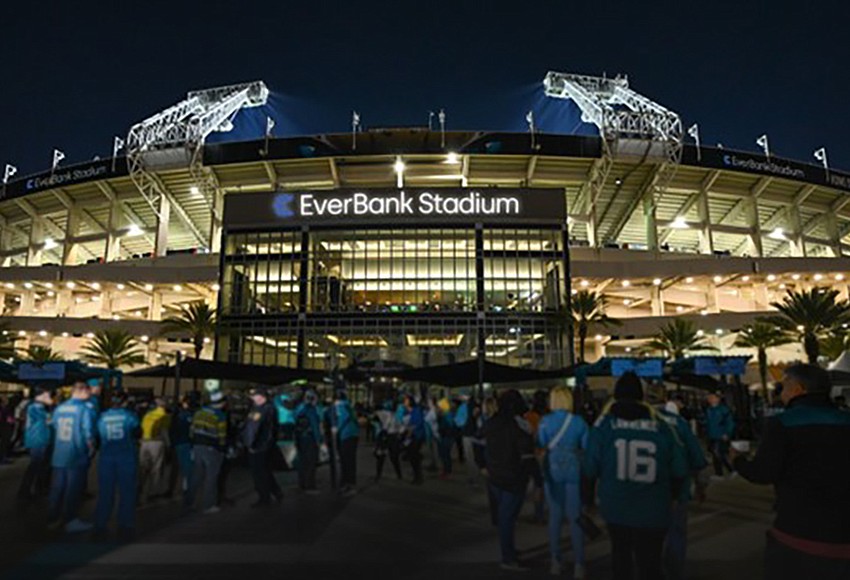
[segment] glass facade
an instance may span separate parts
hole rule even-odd
[[[361,362],[383,360],[414,366],[425,366],[465,361],[481,356],[498,363],[539,368],[558,368],[570,364],[570,348],[563,316],[569,291],[566,229],[560,225],[515,228],[452,224],[446,227],[371,227],[344,229],[308,226],[271,231],[225,231],[221,269],[220,316],[222,330],[216,345],[219,360],[308,368],[344,367]]]

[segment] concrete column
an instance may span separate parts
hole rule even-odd
[[[35,314],[35,293],[31,290],[25,290],[21,295],[21,301],[19,311],[19,316],[31,316]]]
[[[5,312],[5,304],[6,294],[4,291],[0,290],[0,316],[4,314]]]
[[[711,224],[711,218],[709,208],[708,194],[705,189],[701,189],[698,195],[697,207],[698,215],[701,224],[699,232],[699,252],[705,254],[714,254],[713,234]]]
[[[751,255],[757,257],[763,257],[763,247],[758,212],[758,205],[756,197],[752,197],[746,201],[747,219],[750,230],[749,238],[751,251]]]
[[[790,243],[790,250],[792,257],[805,257],[806,253],[805,244],[802,229],[800,214],[797,206],[787,207],[788,222],[793,234]]]
[[[214,188],[212,193],[213,197],[213,208],[211,214],[210,236],[209,243],[210,252],[219,254],[221,247],[222,220],[224,200],[224,193],[218,188]]]
[[[657,286],[653,286],[650,291],[650,298],[652,314],[654,316],[664,316],[665,309],[664,307],[663,296],[661,288]]]
[[[72,290],[63,287],[57,290],[56,295],[56,309],[57,317],[64,317],[69,313],[74,305]]]
[[[101,297],[100,304],[100,317],[104,319],[111,318],[113,314],[112,303],[113,294],[110,290],[106,290],[101,292],[100,297]]]
[[[658,232],[656,218],[654,195],[653,189],[645,194],[643,201],[643,209],[645,221],[646,233],[646,241],[648,250],[654,252],[658,250]]]
[[[163,318],[161,316],[162,300],[162,294],[157,291],[153,291],[150,297],[148,320],[155,321],[159,321]]]
[[[44,237],[43,224],[41,219],[32,218],[31,224],[29,244],[26,265],[29,266],[40,266],[42,263]]]
[[[114,261],[120,257],[120,239],[119,230],[124,226],[124,215],[122,210],[121,203],[115,199],[111,200],[107,231],[105,258],[106,263]]]
[[[76,205],[72,205],[67,211],[67,221],[65,239],[63,247],[63,252],[62,265],[67,266],[77,265],[78,261],[78,245],[74,240],[79,233],[81,221],[81,209]]]
[[[841,242],[837,219],[835,214],[831,212],[826,212],[823,217],[826,231],[829,241],[830,249],[834,257],[841,257]]]
[[[706,292],[706,310],[711,313],[718,313],[719,311],[718,289],[717,285],[712,283],[709,286]]]
[[[597,213],[595,204],[591,204],[590,210],[588,213],[586,225],[587,231],[587,237],[590,247],[596,248],[599,246],[597,234],[598,230],[597,225]]]
[[[759,311],[763,311],[769,309],[768,289],[766,284],[758,283],[754,285],[754,310]]]
[[[165,257],[168,247],[168,234],[170,219],[170,212],[171,206],[169,200],[164,196],[160,196],[159,215],[157,220],[154,257]]]

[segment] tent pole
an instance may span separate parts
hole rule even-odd
[[[180,370],[182,359],[182,352],[177,351],[176,355],[175,372],[175,397],[179,402],[180,396],[180,382],[181,378],[180,374]]]

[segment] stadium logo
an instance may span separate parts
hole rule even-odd
[[[274,213],[277,217],[286,218],[293,217],[295,213],[292,208],[292,203],[295,197],[293,194],[287,193],[283,193],[275,196],[273,202],[273,209]]]

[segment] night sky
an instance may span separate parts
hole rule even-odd
[[[756,150],[755,138],[767,131],[773,154],[814,162],[811,151],[826,145],[832,167],[850,169],[850,73],[850,8],[846,1],[799,2],[754,0],[667,3],[586,1],[359,1],[125,2],[32,2],[6,4],[0,17],[1,115],[0,163],[17,164],[20,175],[48,169],[54,146],[66,151],[68,163],[110,154],[113,135],[124,135],[131,124],[183,98],[188,90],[261,78],[271,88],[277,135],[349,131],[352,108],[360,111],[364,127],[427,125],[428,111],[446,108],[448,129],[523,130],[525,112],[540,100],[540,83],[547,70],[613,75],[627,72],[634,89],[680,113],[686,124],[699,121],[703,144],[723,143],[725,147]]]

